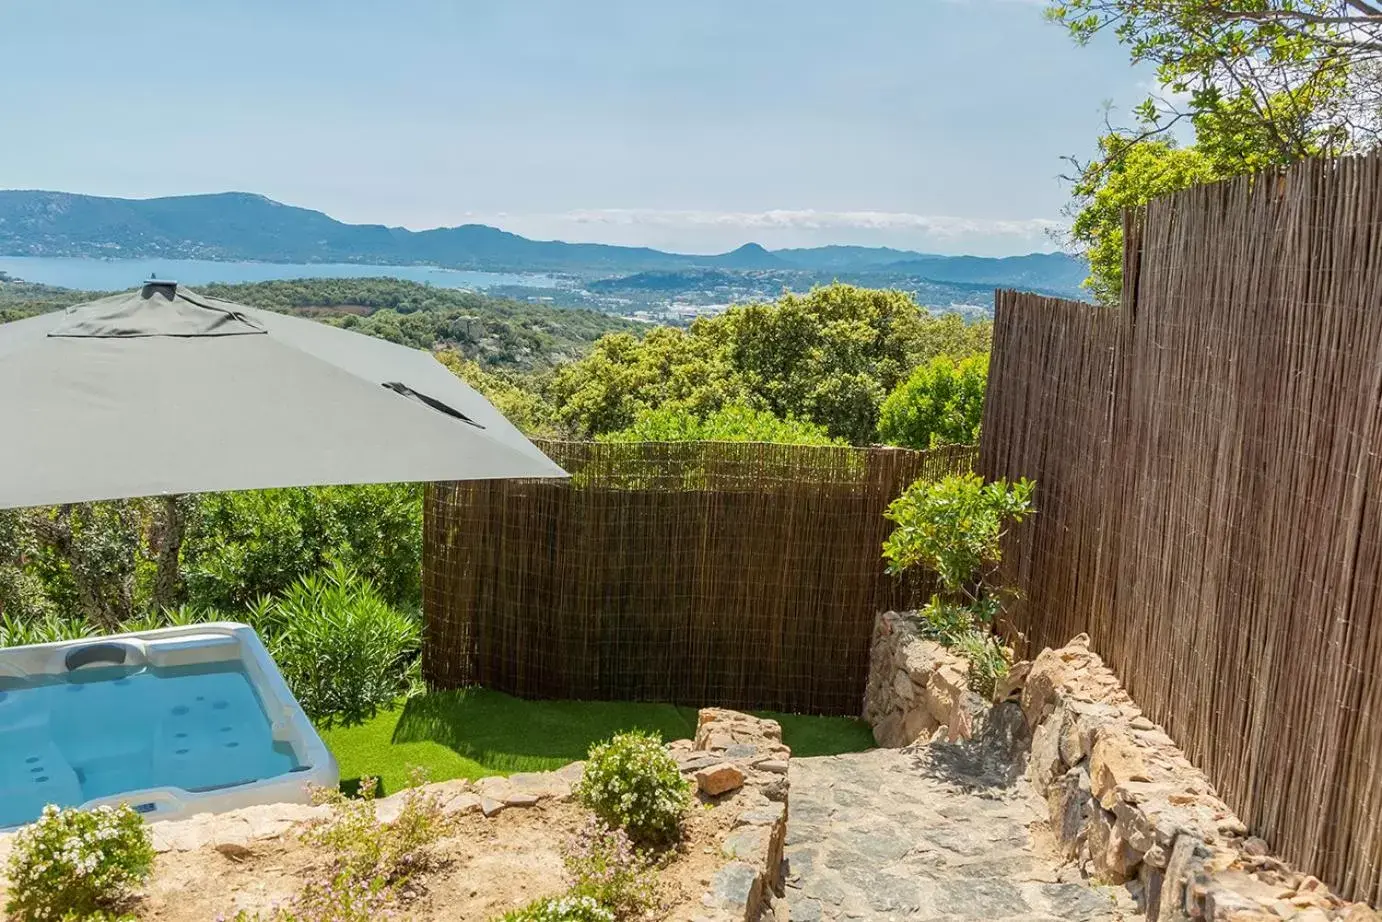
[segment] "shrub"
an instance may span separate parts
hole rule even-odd
[[[149,833],[141,817],[127,806],[63,810],[49,804],[36,822],[21,829],[16,835],[8,866],[9,894],[5,909],[16,922],[55,922],[66,919],[87,919],[116,909],[131,888],[144,883],[152,868],[154,854]]]
[[[391,916],[389,909],[394,894],[379,877],[366,880],[359,879],[344,871],[339,871],[325,880],[309,881],[297,895],[285,905],[279,906],[266,915],[241,911],[233,917],[233,922],[370,922]]]
[[[887,510],[886,516],[898,524],[882,548],[891,572],[899,573],[913,567],[924,567],[935,573],[940,589],[921,611],[924,627],[934,638],[966,655],[970,662],[970,685],[979,693],[991,696],[998,680],[1007,672],[1008,654],[992,633],[1006,590],[993,581],[1001,556],[1001,540],[1008,524],[1022,521],[1032,511],[1031,496],[1035,485],[1024,479],[1011,484],[1002,480],[986,483],[976,474],[962,474],[934,482],[920,481],[911,485]]]
[[[657,735],[635,731],[621,734],[591,748],[582,777],[575,790],[578,800],[607,825],[624,830],[636,844],[661,846],[679,838],[681,818],[690,801],[690,784],[682,778],[676,763],[663,747]]]
[[[323,573],[302,578],[277,600],[264,599],[251,608],[247,618],[259,631],[294,694],[310,718],[324,722],[359,722],[395,700],[409,688],[409,667],[420,646],[420,629],[415,620],[388,605],[372,585],[347,567],[337,564]]]
[[[551,897],[538,900],[521,909],[510,912],[501,917],[500,922],[616,922],[615,914],[592,897],[577,895],[566,895],[559,897]]]
[[[595,441],[612,442],[657,442],[712,441],[757,442],[803,445],[845,445],[844,441],[830,436],[824,427],[810,421],[793,417],[780,418],[769,411],[740,404],[731,404],[703,415],[684,406],[670,404],[640,412],[630,427],[619,431],[597,436]]]
[[[414,484],[369,485],[279,489],[202,495],[190,516],[183,551],[183,575],[189,604],[230,612],[262,596],[281,594],[301,578],[339,560],[371,581],[389,603],[413,608],[420,600],[421,558],[421,486]]]
[[[657,885],[648,861],[636,851],[629,836],[621,830],[611,828],[597,818],[591,817],[568,843],[563,853],[564,865],[572,881],[571,894],[589,897],[610,910],[620,922],[647,918],[657,907]]]
[[[884,443],[919,449],[927,449],[949,444],[970,444],[978,441],[987,381],[988,358],[985,354],[957,361],[947,356],[941,356],[918,368],[885,399],[880,409],[879,437]]]
[[[379,880],[390,886],[400,885],[416,874],[429,869],[432,863],[431,846],[446,834],[451,822],[444,814],[438,797],[423,790],[421,773],[414,771],[398,817],[387,825],[376,820],[375,799],[377,779],[362,778],[359,797],[349,798],[333,790],[320,791],[317,801],[331,805],[332,811],[328,818],[310,825],[303,833],[303,840],[331,854],[334,868],[358,881]]]

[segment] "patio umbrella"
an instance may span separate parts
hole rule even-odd
[[[521,435],[490,404],[426,353],[311,321],[251,308],[197,294],[171,282],[153,281],[135,291],[0,326],[0,509],[151,495],[326,484],[564,476],[564,472]]]

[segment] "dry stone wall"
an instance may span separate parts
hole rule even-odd
[[[720,851],[724,862],[712,878],[698,914],[689,916],[692,922],[756,922],[785,916],[783,854],[787,830],[790,750],[783,742],[779,723],[728,710],[710,708],[699,711],[697,732],[694,741],[677,741],[668,746],[684,774],[694,779],[700,801],[719,804],[729,801],[737,809],[736,818],[722,841]]]
[[[1149,922],[1275,922],[1285,919],[1297,922],[1382,922],[1382,918],[1366,905],[1345,902],[1317,879],[1293,869],[1271,854],[1270,845],[1249,831],[1164,731],[1143,715],[1114,674],[1089,647],[1089,638],[1082,634],[1060,649],[1046,649],[1032,662],[1015,665],[1011,680],[999,688],[998,700],[1019,701],[1031,737],[1025,774],[1048,801],[1051,829],[1064,856],[1093,878],[1127,885],[1140,902]],[[956,717],[975,705],[953,688],[966,669],[961,659],[918,636],[913,615],[888,613],[878,618],[864,716],[872,723],[880,746],[903,747],[948,725],[951,733],[966,734],[965,718]],[[948,723],[941,719],[952,699],[959,700]]]
[[[876,741],[884,748],[899,748],[930,737],[943,727],[951,739],[970,735],[974,716],[984,709],[986,702],[969,690],[966,679],[968,667],[966,662],[939,644],[921,637],[915,613],[886,612],[877,618],[871,648],[871,663],[863,715],[873,728]]]

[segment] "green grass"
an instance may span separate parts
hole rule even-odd
[[[659,733],[666,741],[695,735],[696,709],[669,705],[621,702],[527,701],[481,688],[419,695],[356,726],[321,728],[322,737],[339,762],[343,787],[351,790],[362,775],[379,776],[383,794],[401,789],[413,767],[421,767],[432,781],[554,769],[584,758],[590,745],[623,730],[640,729]],[[836,754],[870,748],[874,743],[867,725],[857,720],[756,712],[782,722],[785,742],[800,756]]]

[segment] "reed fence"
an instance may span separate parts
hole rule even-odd
[[[879,610],[909,602],[930,586],[888,578],[883,571],[880,547],[890,524],[881,516],[887,504],[914,480],[973,469],[975,448],[953,448],[932,452],[711,442],[614,444],[538,442],[540,448],[573,475],[569,481],[481,481],[430,485],[425,500],[424,605],[427,621],[422,665],[429,683],[443,688],[475,684],[527,697],[652,701],[857,716],[862,705],[873,619]]]
[[[1012,619],[1032,651],[1086,631],[1141,706],[1170,732],[1245,820],[1287,857],[1360,900],[1382,897],[1382,439],[1382,157],[1302,163],[1279,177],[1243,179],[1183,192],[1151,204],[1143,221],[1129,222],[1123,308],[1115,310],[1010,293],[999,296],[980,463],[984,475],[1035,478],[1038,515],[1011,535],[1005,568],[1027,593]]]

